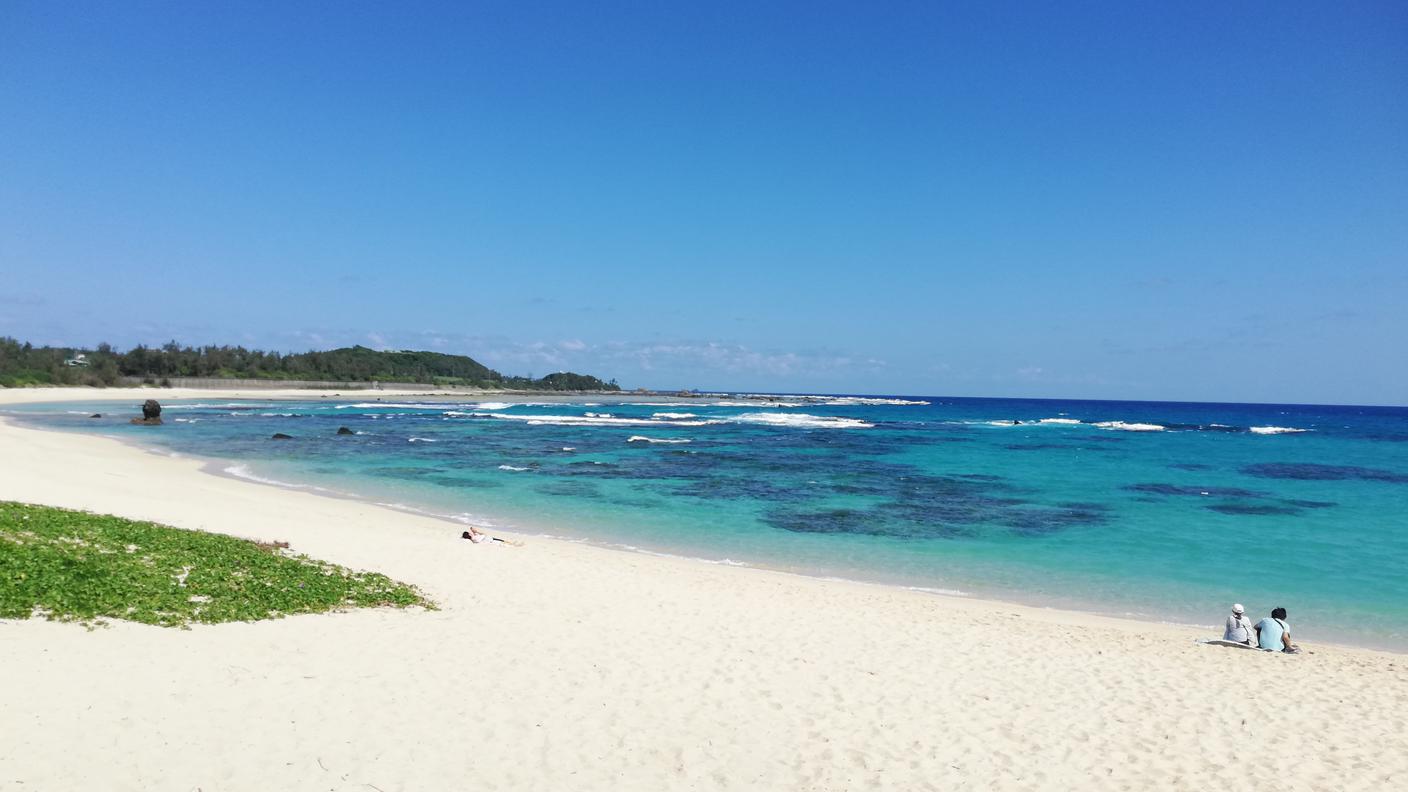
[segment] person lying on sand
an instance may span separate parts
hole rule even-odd
[[[501,538],[492,536],[477,529],[471,526],[461,534],[461,539],[467,539],[476,544],[498,542],[517,546],[521,543],[511,541]]]
[[[1239,603],[1232,606],[1232,611],[1226,621],[1223,640],[1249,645],[1253,643],[1254,638],[1253,627],[1250,621],[1244,614],[1244,607]]]
[[[1256,633],[1259,648],[1271,651],[1282,651],[1286,653],[1298,653],[1300,648],[1291,643],[1289,626],[1286,624],[1287,612],[1284,607],[1277,607],[1271,612],[1271,616],[1258,622],[1254,629]]]

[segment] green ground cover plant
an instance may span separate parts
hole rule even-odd
[[[0,618],[25,619],[37,613],[51,619],[96,623],[107,617],[164,626],[256,620],[358,607],[435,607],[417,589],[377,573],[358,572],[290,552],[270,544],[105,515],[0,500]]]

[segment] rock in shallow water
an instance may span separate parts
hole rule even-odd
[[[290,435],[282,433],[276,433],[272,435],[271,439],[276,440],[282,440],[295,439]]]
[[[136,425],[160,425],[163,423],[160,416],[162,409],[159,403],[153,399],[147,399],[142,406],[143,418],[132,418],[130,423]]]

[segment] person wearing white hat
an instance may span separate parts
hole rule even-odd
[[[1232,612],[1226,620],[1224,635],[1224,640],[1251,645],[1253,642],[1253,628],[1251,622],[1244,616],[1245,608],[1239,603],[1232,606]]]

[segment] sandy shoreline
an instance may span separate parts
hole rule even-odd
[[[114,440],[21,428],[0,421],[0,498],[75,507],[244,536],[288,540],[297,551],[415,583],[443,606],[438,612],[373,611],[174,631],[122,623],[97,631],[37,621],[0,622],[1,774],[19,789],[597,789],[735,789],[1166,788],[1213,784],[1235,789],[1265,786],[1267,767],[1281,767],[1283,789],[1344,789],[1408,785],[1408,657],[1370,650],[1316,645],[1315,654],[1290,657],[1193,645],[1200,630],[608,550],[535,537],[522,548],[471,546],[439,519],[206,474],[198,461],[147,453]],[[329,392],[34,389],[0,392],[0,403],[195,398],[316,398]]]

